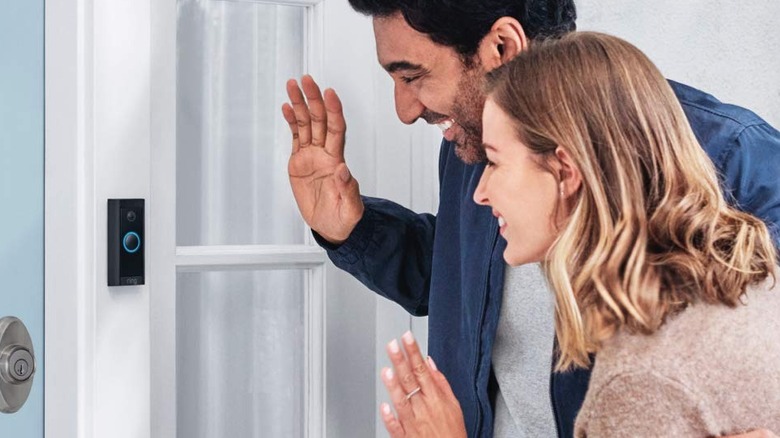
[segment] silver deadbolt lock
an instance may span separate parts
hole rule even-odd
[[[25,326],[20,320],[14,317],[2,317],[0,321],[0,413],[13,413],[19,410],[27,400],[32,386],[35,369],[35,363],[34,352],[31,339]]]

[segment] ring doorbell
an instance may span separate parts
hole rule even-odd
[[[145,243],[144,222],[144,199],[108,199],[108,286],[117,286],[144,285],[144,247]]]

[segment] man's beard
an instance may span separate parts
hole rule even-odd
[[[475,164],[486,161],[486,155],[482,143],[482,113],[485,102],[485,98],[482,88],[484,77],[484,73],[479,63],[471,66],[464,66],[464,71],[458,86],[458,93],[453,104],[452,117],[463,129],[464,137],[455,139],[455,153],[465,164]]]

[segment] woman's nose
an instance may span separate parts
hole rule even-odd
[[[489,205],[489,200],[487,194],[486,188],[488,176],[488,172],[487,168],[482,175],[480,179],[477,187],[474,193],[473,198],[474,202],[480,205]]]

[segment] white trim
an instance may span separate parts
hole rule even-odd
[[[234,269],[249,270],[271,269],[275,270],[290,269],[308,269],[322,266],[327,259],[324,251],[318,247],[304,245],[284,246],[265,246],[261,245],[247,246],[188,246],[176,248],[176,265],[179,272]]]
[[[327,372],[326,368],[327,360],[327,289],[325,263],[327,259],[324,251],[315,244],[312,235],[306,226],[306,242],[310,245],[307,249],[316,251],[316,255],[322,258],[322,263],[310,270],[307,276],[305,312],[308,326],[306,332],[306,379],[305,386],[306,402],[305,413],[307,438],[324,438],[327,434]],[[301,0],[292,2],[300,4],[309,3],[306,9],[305,62],[304,70],[316,78],[324,77],[325,35],[325,4],[323,0]]]
[[[306,42],[304,46],[304,71],[310,74],[315,78],[320,78],[324,70],[324,43],[325,38],[324,31],[324,1],[320,1],[312,2],[306,9],[305,18],[306,16],[304,41]]]
[[[151,3],[151,65],[150,84],[151,88],[150,131],[151,165],[150,178],[150,197],[148,205],[147,251],[148,275],[150,290],[150,355],[154,363],[150,370],[150,436],[156,438],[177,437],[177,393],[176,338],[177,317],[176,306],[176,240],[176,174],[170,170],[175,169],[176,157],[176,92],[177,4],[175,0]]]
[[[60,0],[45,2],[45,268],[45,399],[44,430],[64,438],[91,437],[93,433],[95,334],[95,203],[93,80],[94,57],[93,0]]]
[[[327,337],[326,328],[326,277],[324,264],[310,270],[307,275],[306,312],[307,317],[305,335],[306,357],[305,398],[306,402],[305,413],[307,438],[321,438],[326,436],[326,371],[326,341]]]

